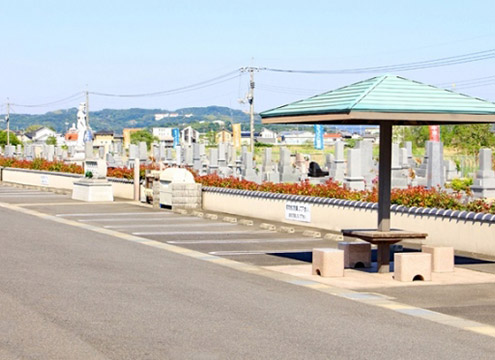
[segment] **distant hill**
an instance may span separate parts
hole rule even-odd
[[[119,134],[123,128],[160,127],[177,126],[189,124],[196,128],[208,129],[216,120],[221,120],[228,124],[232,122],[249,123],[249,115],[239,110],[218,106],[209,106],[207,107],[194,107],[178,109],[173,111],[161,109],[148,109],[134,108],[121,110],[111,109],[104,109],[100,111],[90,112],[90,124],[93,130],[112,130]],[[64,132],[76,122],[77,108],[71,108],[69,109],[59,110],[37,115],[11,113],[10,118],[10,126],[12,130],[19,130],[27,128],[29,125],[38,124],[45,126],[54,128],[57,132]],[[155,119],[156,114],[164,116],[163,118],[157,121]],[[260,123],[260,117],[256,115],[255,122]],[[5,128],[4,122],[0,127]]]

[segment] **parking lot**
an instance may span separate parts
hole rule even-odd
[[[110,203],[89,203],[72,200],[69,195],[43,191],[6,186],[0,186],[0,203],[7,204],[29,211],[34,211],[39,217],[48,216],[54,219],[65,219],[85,227],[111,231],[115,234],[129,235],[196,251],[207,256],[212,255],[275,270],[286,266],[290,268],[309,266],[311,262],[312,249],[318,247],[337,247],[337,241],[325,238],[325,232],[321,232],[322,237],[302,236],[314,233],[316,229],[309,229],[302,227],[294,227],[295,233],[280,232],[283,224],[265,224],[259,219],[245,219],[235,218],[238,223],[233,223],[233,216],[228,214],[208,214],[190,211],[186,214],[181,214],[165,209],[155,209],[150,206],[128,201],[117,200]],[[495,307],[495,295],[494,280],[483,280],[476,283],[413,284],[397,287],[397,282],[391,281],[392,286],[373,283],[373,277],[368,277],[361,283],[359,291],[377,294],[411,305],[483,323],[495,325],[495,316],[492,311]],[[495,262],[460,257],[456,257],[456,266],[477,271],[472,274],[495,274]],[[343,281],[351,279],[347,274]]]
[[[210,214],[217,219],[205,219],[203,213],[183,215],[166,209],[154,209],[149,206],[137,206],[135,202],[117,201],[110,203],[86,203],[73,200],[67,195],[41,191],[3,186],[0,190],[0,201],[53,216],[141,237],[206,253],[252,264],[265,266],[274,265],[288,265],[311,261],[311,250],[316,247],[335,247],[337,242],[320,237],[303,236],[304,228],[295,226],[294,233],[279,232],[280,224],[264,224],[260,219],[245,219],[244,224],[232,223],[232,214]],[[276,230],[267,229],[268,225],[275,226]]]

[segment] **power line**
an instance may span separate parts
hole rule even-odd
[[[166,90],[154,92],[137,94],[118,94],[98,92],[89,92],[90,94],[99,96],[114,97],[124,97],[128,98],[141,97],[148,97],[168,95],[181,93],[189,91],[193,91],[218,84],[227,81],[237,78],[239,74],[239,70],[235,70],[230,72],[210,79],[193,84],[177,88]]]
[[[78,92],[74,94],[65,98],[46,103],[38,104],[23,104],[11,103],[11,105],[14,105],[20,107],[26,107],[30,108],[35,107],[44,107],[58,104],[66,102],[70,100],[74,100],[80,97],[85,93],[82,92]]]
[[[351,74],[384,72],[399,71],[405,71],[439,67],[461,64],[478,61],[495,58],[495,49],[489,49],[489,50],[454,56],[441,58],[430,60],[392,65],[358,68],[354,68],[334,70],[299,70],[287,69],[267,68],[263,68],[263,70],[274,72],[292,73],[311,74]]]

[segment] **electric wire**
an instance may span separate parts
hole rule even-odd
[[[355,68],[332,70],[299,70],[289,69],[267,68],[261,69],[272,72],[290,73],[313,74],[349,74],[372,73],[380,72],[403,71],[417,70],[422,69],[440,67],[467,63],[495,58],[495,48],[487,50],[471,53],[429,60],[391,65],[371,67]]]
[[[155,92],[136,94],[118,94],[99,92],[90,92],[88,93],[97,96],[116,97],[123,97],[127,98],[140,97],[148,97],[168,95],[180,93],[201,89],[205,87],[212,86],[238,77],[239,70],[237,69],[230,72],[210,79],[193,84],[173,89],[165,90]],[[236,76],[232,77],[233,73]]]
[[[55,105],[74,100],[83,96],[85,92],[78,92],[74,94],[65,98],[46,103],[38,104],[23,104],[11,103],[11,105],[14,105],[20,107],[26,107],[30,108],[37,107],[45,107]]]

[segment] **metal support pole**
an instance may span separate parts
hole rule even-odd
[[[140,201],[140,160],[137,156],[134,160],[134,200],[136,201]]]
[[[379,164],[379,176],[378,181],[379,185],[378,194],[378,231],[386,232],[390,231],[390,209],[391,187],[391,168],[392,146],[392,123],[384,121],[380,123]]]

